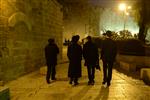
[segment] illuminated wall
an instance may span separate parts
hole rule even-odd
[[[71,4],[69,5],[68,3],[67,8],[67,12],[65,12],[64,21],[64,33],[63,35],[64,39],[71,39],[72,36],[77,34],[80,35],[81,38],[83,38],[88,31],[88,20],[89,16],[88,16],[89,14],[87,6],[83,5],[84,4],[80,4],[76,3],[78,4]]]
[[[85,5],[76,4],[74,5],[70,5],[68,9],[69,11],[67,13],[67,17],[65,17],[64,22],[64,33],[63,35],[64,39],[71,39],[72,36],[77,34],[80,35],[81,39],[86,37],[87,35],[96,36],[94,35],[99,35],[99,18],[100,20],[99,16],[100,12],[99,7],[94,6],[89,4]]]
[[[0,80],[11,80],[16,78],[26,73],[36,70],[45,64],[44,48],[45,46],[48,42],[47,41],[50,37],[55,39],[60,49],[60,53],[59,58],[60,60],[62,52],[62,34],[63,14],[61,10],[61,5],[55,0],[0,0]]]

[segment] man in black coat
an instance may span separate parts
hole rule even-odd
[[[78,44],[79,36],[73,36],[72,39],[71,43],[68,47],[67,55],[69,60],[69,66],[68,73],[68,77],[70,77],[70,82],[68,83],[72,84],[73,81],[74,83],[74,85],[78,85],[78,78],[81,77],[81,67],[82,53],[82,47]]]
[[[99,58],[98,49],[94,43],[92,42],[91,37],[92,36],[89,36],[85,39],[87,39],[87,42],[84,44],[83,49],[83,56],[85,60],[85,66],[87,66],[88,76],[89,81],[88,84],[90,85],[94,85],[95,70],[96,66],[99,65]]]
[[[112,33],[111,31],[107,31],[105,35],[106,35],[105,41],[104,39],[102,43],[102,47],[101,50],[102,48],[101,53],[101,58],[103,62],[103,80],[102,84],[105,84],[107,81],[107,86],[110,86],[110,82],[112,78],[112,73],[113,63],[114,63],[117,52],[117,46],[115,42],[116,41],[114,41],[111,39]]]
[[[57,45],[55,43],[54,39],[50,39],[48,40],[49,44],[45,47],[45,54],[47,67],[47,71],[46,80],[49,85],[50,81],[50,76],[51,74],[51,79],[54,80],[56,80],[55,75],[56,75],[56,71],[55,67],[57,64],[57,54],[59,53],[59,49]]]

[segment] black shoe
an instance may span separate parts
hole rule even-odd
[[[104,85],[106,82],[103,81],[102,84]]]
[[[47,84],[50,84],[50,82],[51,81],[47,80]]]
[[[88,81],[88,85],[91,85],[93,83],[90,81]]]
[[[92,79],[92,83],[95,83],[94,79],[93,81]]]
[[[72,81],[70,81],[69,84],[72,84]]]
[[[94,82],[91,82],[91,85],[94,85]]]
[[[77,81],[76,83],[74,83],[75,86],[79,84]]]
[[[108,87],[111,85],[109,81],[107,84]]]
[[[52,80],[56,80],[56,78],[52,78]]]
[[[93,79],[91,82],[91,85],[94,85],[95,81]]]

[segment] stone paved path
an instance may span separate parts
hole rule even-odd
[[[71,86],[68,82],[67,73],[68,63],[64,63],[66,64],[59,64],[57,67],[57,81],[53,81],[52,83],[48,85],[45,80],[45,76],[39,74],[39,71],[34,72],[30,74],[24,76],[7,84],[10,88],[11,98],[11,100],[150,100],[150,86],[145,85],[141,80],[137,80],[127,76],[114,70],[113,71],[113,79],[110,87],[103,86],[101,83],[102,83],[102,71],[96,71],[95,80],[96,82],[94,86],[88,86],[87,83],[88,79],[87,76],[87,72],[86,68],[82,65],[82,78],[80,78],[79,83],[81,83],[77,86]]]

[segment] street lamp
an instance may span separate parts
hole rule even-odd
[[[125,3],[121,3],[120,5],[119,3],[119,10],[124,11],[126,10],[126,4]]]
[[[123,11],[124,24],[124,32],[125,30],[126,18],[126,16],[130,15],[129,14],[128,10],[132,9],[131,8],[131,6],[128,6],[124,3],[120,3],[122,4],[118,4],[120,5],[118,6],[120,11]]]

